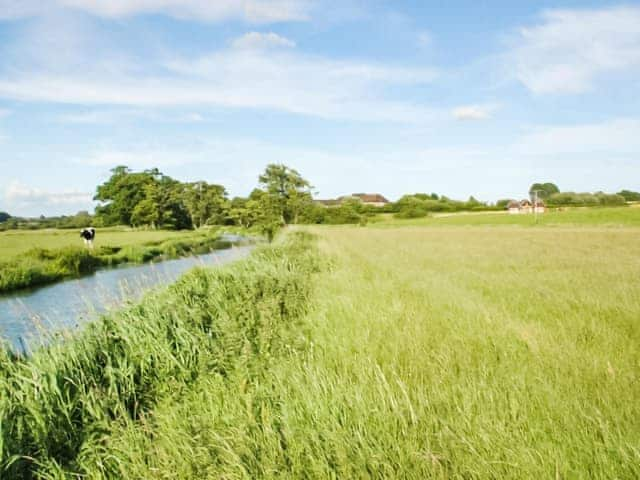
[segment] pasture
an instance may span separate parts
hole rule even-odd
[[[640,229],[475,227],[437,228],[316,228],[323,252],[335,260],[335,268],[320,279],[317,309],[307,318],[314,347],[280,365],[274,376],[283,398],[289,449],[299,456],[301,472],[315,476],[402,478],[638,478],[640,471],[640,283]]]
[[[79,229],[45,229],[41,230],[12,230],[0,233],[0,260],[8,260],[20,255],[34,248],[43,248],[52,250],[69,247],[83,247],[83,242],[79,235]],[[166,240],[192,236],[193,231],[143,230],[135,230],[124,227],[118,228],[110,228],[98,229],[94,244],[96,249],[102,246],[115,247],[121,247],[160,242]]]
[[[640,204],[626,207],[600,207],[566,208],[562,210],[552,209],[543,214],[539,214],[537,220],[533,214],[509,214],[505,211],[487,212],[435,213],[431,216],[413,219],[398,219],[389,214],[381,215],[372,219],[372,225],[379,227],[418,226],[428,226],[432,227],[449,226],[520,226],[524,227],[547,226],[565,226],[584,227],[588,226],[617,227],[633,226],[640,227]]]
[[[100,324],[100,341],[113,338],[125,343],[109,353],[109,377],[98,382],[109,395],[109,416],[95,406],[95,423],[82,424],[84,400],[67,404],[61,400],[72,394],[103,402],[91,383],[69,386],[43,353],[23,378],[55,378],[64,394],[58,397],[52,386],[50,403],[62,412],[54,415],[49,404],[27,411],[18,422],[37,422],[37,436],[14,444],[10,428],[5,431],[4,445],[27,449],[30,456],[16,468],[37,469],[45,478],[64,478],[70,471],[94,478],[550,478],[639,478],[640,472],[640,286],[640,228],[571,224],[525,228],[517,226],[375,226],[303,227],[315,235],[321,262],[307,238],[302,245],[285,241],[240,279],[200,272],[121,316],[124,322]],[[80,343],[56,354],[58,365],[72,365],[85,349]],[[176,338],[156,348],[156,331],[171,332],[179,326]],[[239,272],[256,263],[251,261],[229,268]],[[130,337],[110,332],[125,327],[132,330]],[[37,398],[29,381],[19,388]],[[298,272],[302,252],[311,263]],[[7,419],[19,403],[6,402]],[[139,332],[152,318],[154,327],[143,335]],[[65,450],[51,448],[65,437]],[[163,375],[146,363],[164,366]],[[225,314],[227,301],[234,305],[230,314]]]

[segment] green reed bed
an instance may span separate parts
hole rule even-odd
[[[228,248],[232,245],[214,235],[194,235],[189,237],[173,238],[166,240],[121,246],[102,246],[92,250],[80,247],[66,247],[55,249],[34,248],[22,254],[5,261],[0,261],[0,293],[54,282],[69,277],[75,277],[92,272],[101,267],[127,263],[143,263],[159,258],[174,258],[187,255],[205,253],[215,249]]]
[[[1,478],[78,478],[81,474],[93,478],[143,478],[137,473],[128,473],[127,456],[154,438],[154,408],[161,403],[181,404],[181,397],[192,398],[191,387],[201,381],[218,385],[206,394],[219,396],[227,379],[241,375],[249,383],[269,366],[291,339],[292,326],[306,312],[310,290],[310,276],[319,266],[309,237],[298,233],[280,245],[259,248],[246,260],[218,269],[196,269],[165,290],[151,294],[139,304],[89,325],[74,338],[38,351],[29,359],[16,358],[5,350],[0,357],[0,422]],[[139,438],[126,446],[114,440],[113,434],[131,428]]]

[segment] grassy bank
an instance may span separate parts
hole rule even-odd
[[[277,359],[297,341],[295,325],[307,309],[310,287],[309,276],[319,267],[309,237],[297,235],[281,246],[260,248],[247,260],[219,269],[197,269],[169,288],[147,297],[141,304],[92,324],[77,339],[38,352],[28,360],[11,359],[5,352],[0,360],[0,446],[2,453],[2,478],[67,478],[82,474],[92,478],[156,478],[154,473],[130,460],[136,454],[153,456],[153,451],[144,450],[146,443],[156,443],[156,411],[161,411],[163,405],[189,405],[202,383],[208,385],[205,402],[215,402],[224,398],[226,386],[242,387],[260,380]],[[179,436],[191,434],[175,426],[174,448],[188,448]],[[190,404],[196,409],[183,420],[194,421],[203,410],[203,405]],[[169,479],[180,473],[165,471]],[[120,436],[130,430],[131,437]]]
[[[129,262],[134,263],[143,263],[160,257],[171,258],[192,254],[204,253],[213,249],[228,248],[230,244],[219,239],[215,232],[164,237],[156,234],[153,240],[141,241],[134,232],[129,232],[130,239],[122,245],[116,245],[108,241],[97,245],[93,251],[81,246],[68,246],[54,249],[32,248],[20,254],[13,255],[7,260],[0,261],[0,293],[54,282],[65,278],[77,276],[95,271],[97,268]],[[46,232],[39,233],[46,239]],[[6,241],[6,236],[0,239]]]
[[[533,214],[526,214],[512,215],[504,211],[496,212],[463,212],[451,214],[435,214],[427,217],[415,219],[395,219],[391,214],[378,216],[371,221],[372,225],[383,228],[389,227],[410,226],[446,227],[459,226],[521,226],[528,227],[545,226],[602,227],[640,227],[640,205],[623,207],[596,207],[552,209],[543,214],[539,214],[537,220]]]
[[[0,259],[6,261],[14,258],[34,249],[44,249],[55,250],[70,247],[83,246],[83,242],[79,235],[79,229],[45,229],[34,231],[13,231],[0,232]],[[155,244],[170,240],[193,237],[194,231],[149,230],[133,229],[126,227],[109,227],[98,229],[95,244],[96,248],[105,247],[124,247],[149,244]]]

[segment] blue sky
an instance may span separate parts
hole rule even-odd
[[[380,192],[393,199],[405,193],[434,191],[456,198],[476,197],[485,200],[524,196],[533,181],[555,181],[562,189],[580,191],[640,189],[640,3],[565,1],[485,1],[157,0],[0,0],[0,209],[16,215],[67,214],[94,207],[91,198],[97,184],[107,179],[111,168],[122,163],[136,169],[156,167],[179,180],[205,180],[226,185],[231,195],[247,195],[256,185],[258,175],[267,163],[278,162],[294,167],[312,182],[320,198],[355,192]]]

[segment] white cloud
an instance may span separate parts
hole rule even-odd
[[[139,119],[156,122],[173,123],[197,123],[205,121],[205,117],[198,113],[194,112],[183,113],[183,112],[160,111],[137,109],[110,109],[102,110],[98,109],[86,111],[61,114],[56,116],[54,120],[63,123],[95,125],[108,124],[115,124],[126,120]]]
[[[592,90],[598,77],[608,73],[627,71],[635,71],[640,69],[640,6],[623,6],[610,8],[582,10],[549,10],[542,15],[542,23],[532,27],[521,28],[517,34],[509,60],[514,72],[515,77],[534,93],[580,93]]]
[[[491,113],[495,110],[495,106],[489,105],[467,105],[465,106],[460,106],[453,109],[451,113],[456,120],[485,120],[491,118]]]
[[[58,192],[52,192],[28,186],[18,181],[12,181],[7,187],[4,195],[5,201],[12,205],[25,206],[33,204],[52,205],[86,204],[92,201],[92,194],[75,190]]]
[[[326,118],[373,121],[422,122],[431,118],[433,113],[430,109],[408,102],[385,100],[384,89],[391,86],[415,86],[431,82],[438,75],[433,69],[393,66],[355,61],[339,61],[276,49],[252,50],[230,48],[196,59],[177,58],[167,62],[150,63],[144,70],[154,74],[145,74],[132,62],[117,64],[87,64],[85,69],[64,72],[38,71],[23,72],[0,80],[0,96],[25,101],[40,101],[86,105],[114,105],[136,107],[156,107],[209,105],[238,108],[256,108],[276,110]]]
[[[242,36],[233,40],[232,44],[233,48],[246,49],[285,48],[291,48],[296,46],[295,42],[272,32],[267,33],[255,32],[248,32]]]
[[[640,119],[632,118],[619,118],[600,123],[564,126],[541,126],[526,134],[515,144],[515,150],[524,155],[553,156],[565,154],[581,154],[598,155],[605,158],[613,156],[631,156],[639,159],[640,153]]]
[[[428,48],[432,46],[433,40],[432,35],[427,31],[422,31],[418,33],[417,38],[417,43],[420,48]]]
[[[0,0],[0,19],[10,19],[43,14],[55,9],[66,8],[74,8],[96,16],[116,18],[144,14],[160,14],[180,19],[214,22],[238,19],[253,23],[266,23],[292,21],[303,21],[308,19],[311,5],[309,0],[52,0],[48,2],[40,0]]]
[[[85,157],[78,158],[74,160],[75,163],[85,165],[112,168],[116,166],[123,165],[136,169],[159,168],[183,165],[196,161],[200,157],[192,151],[167,151],[169,150],[156,151],[140,148],[128,150],[107,150],[93,153]]]

